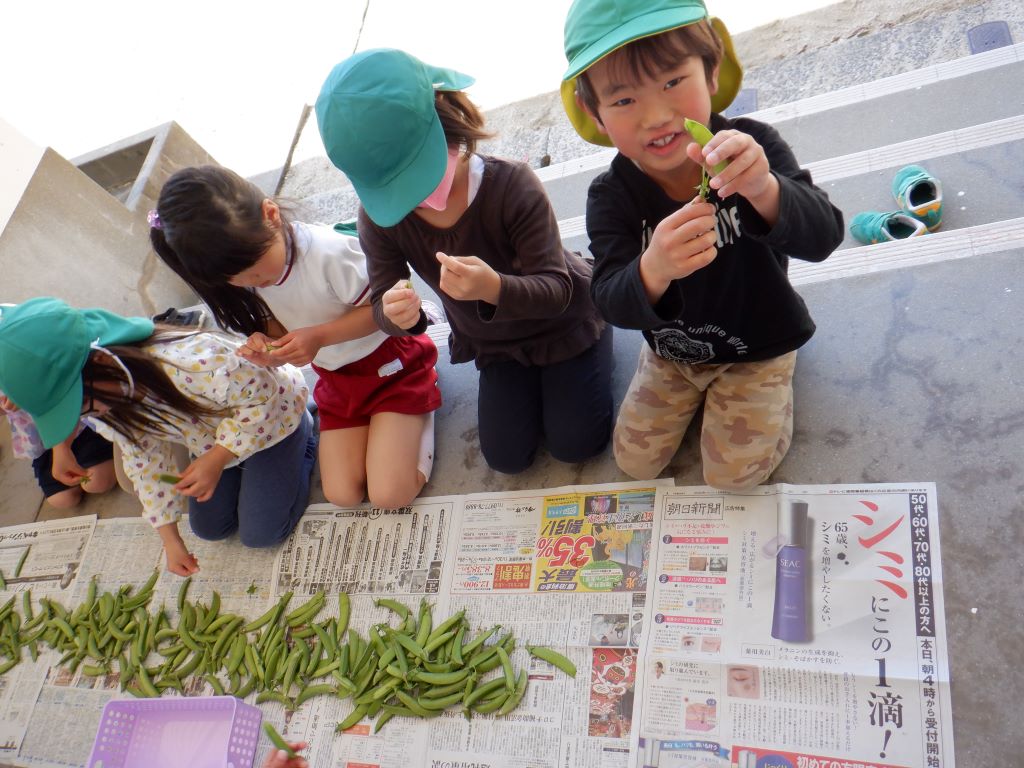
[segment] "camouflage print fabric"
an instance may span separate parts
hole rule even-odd
[[[688,425],[699,408],[704,405],[701,447],[705,483],[726,490],[741,490],[755,486],[766,480],[785,456],[792,438],[793,400],[792,377],[796,360],[796,351],[765,361],[716,365],[678,363],[659,358],[647,344],[643,344],[637,369],[619,411],[613,437],[614,456],[620,469],[635,479],[653,479],[668,465],[678,449]]]

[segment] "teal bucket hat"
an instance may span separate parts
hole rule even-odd
[[[83,401],[82,369],[93,346],[101,346],[131,343],[148,338],[154,331],[153,321],[142,317],[124,317],[102,309],[76,309],[55,298],[42,297],[29,300],[16,306],[0,308],[0,389],[20,408],[31,416],[46,449],[61,442],[73,432],[80,419]]]
[[[394,49],[372,49],[357,54],[336,65],[323,84],[315,105],[318,126],[328,157],[351,181],[366,212],[375,223],[383,227],[394,226],[431,194],[443,178],[448,162],[447,142],[435,107],[435,91],[460,91],[475,83],[473,78],[457,71],[427,65],[408,53]]]
[[[707,19],[723,43],[723,56],[719,66],[718,89],[711,99],[712,111],[720,113],[730,105],[741,87],[742,72],[729,32],[721,20],[709,16],[702,0],[574,0],[568,12],[564,28],[564,48],[569,67],[563,76],[561,95],[564,108],[576,132],[588,142],[603,146],[613,146],[607,135],[599,131],[593,120],[577,102],[575,95],[577,77],[602,58],[635,41]]]

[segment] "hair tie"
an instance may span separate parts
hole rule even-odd
[[[135,385],[133,377],[129,369],[119,357],[104,347],[100,345],[100,339],[98,338],[89,345],[91,349],[105,354],[111,357],[116,364],[120,367],[127,377],[127,392],[122,393],[128,398],[133,399],[135,392]]]
[[[158,212],[156,209],[151,209],[147,215],[147,221],[150,227],[156,229],[161,230],[164,228]]]

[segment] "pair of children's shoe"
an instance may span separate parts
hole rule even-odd
[[[940,181],[918,165],[909,165],[897,171],[892,184],[892,192],[900,210],[886,213],[864,212],[854,216],[850,224],[851,234],[862,243],[871,244],[919,236],[938,229],[941,224],[943,198]]]

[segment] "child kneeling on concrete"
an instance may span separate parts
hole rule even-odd
[[[771,126],[747,118],[727,119],[720,114],[736,96],[742,73],[723,23],[708,16],[702,0],[574,0],[565,23],[565,50],[569,65],[562,86],[563,103],[576,130],[586,141],[619,149],[608,171],[594,179],[589,190],[586,219],[595,265],[592,288],[595,303],[609,324],[642,330],[645,340],[636,372],[619,412],[612,440],[619,468],[636,479],[653,479],[670,463],[694,414],[703,406],[701,446],[705,482],[722,489],[744,489],[766,481],[785,455],[791,442],[793,418],[793,375],[797,351],[816,329],[807,309],[787,278],[788,256],[822,262],[843,241],[843,216],[798,164],[789,146]],[[687,118],[709,126],[713,136],[703,148],[685,131]],[[711,176],[706,200],[696,195],[705,167]]]

